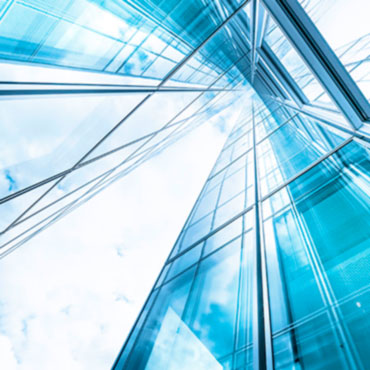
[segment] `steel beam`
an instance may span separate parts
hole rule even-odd
[[[265,7],[296,50],[321,84],[339,108],[355,129],[360,128],[365,121],[369,120],[370,114],[370,105],[363,94],[341,62],[297,0],[261,0]]]

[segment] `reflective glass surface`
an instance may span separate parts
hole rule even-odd
[[[175,258],[167,271],[167,277],[161,287],[157,288],[159,294],[143,327],[134,347],[128,357],[125,368],[177,368],[180,360],[184,369],[193,366],[200,368],[224,369],[227,363],[242,363],[244,367],[252,364],[252,313],[251,306],[253,290],[253,244],[251,228],[247,233],[242,233],[242,223],[246,222],[242,216],[231,225],[223,229],[210,238]],[[241,235],[233,238],[234,234]]]
[[[356,142],[351,142],[266,201],[264,205],[265,220],[264,226],[269,284],[271,317],[278,368],[284,368],[299,362],[303,368],[319,368],[364,366],[368,365],[366,349],[370,345],[363,337],[363,330],[353,323],[361,321],[365,324],[368,320],[368,314],[366,293],[369,281],[369,249],[370,245],[369,186],[370,155],[368,150]],[[282,333],[289,327],[287,335]],[[332,354],[327,357],[327,350]]]
[[[340,369],[369,369],[369,239],[369,177],[370,107],[362,95],[369,99],[369,38],[367,2],[300,0],[279,1],[215,0],[0,0],[0,245],[1,259],[112,184],[183,138],[188,132],[206,124],[225,140],[212,169],[113,368],[118,369]],[[294,18],[294,6],[303,6],[301,17]],[[315,26],[325,39],[315,36]],[[200,152],[199,159],[209,154]],[[191,172],[186,181],[193,181]]]

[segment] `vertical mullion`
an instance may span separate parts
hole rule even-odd
[[[240,251],[239,278],[238,276],[239,283],[238,286],[237,302],[236,319],[234,327],[234,344],[232,358],[232,369],[236,369],[236,352],[238,349],[238,345],[240,334],[239,332],[240,328],[241,307],[246,307],[245,302],[240,301],[247,296],[249,292],[248,289],[248,274],[246,260],[246,250],[247,246],[245,246],[245,219],[247,214],[242,216],[241,250]],[[245,156],[244,177],[244,209],[248,208],[247,207],[248,173],[247,169],[248,163],[248,155]],[[246,332],[248,332],[248,326],[245,327]],[[242,136],[245,140],[247,136],[243,135]],[[250,315],[247,315],[247,321]],[[248,345],[248,341],[244,344]]]
[[[254,173],[254,183],[255,221],[254,225],[255,237],[255,264],[254,309],[253,346],[253,361],[254,365],[253,368],[257,370],[263,370],[267,369],[266,352],[266,343],[264,309],[264,302],[262,268],[262,257],[260,219],[259,189],[257,167],[256,138],[256,125],[254,111],[254,104],[252,101],[252,116],[253,130],[252,134],[253,138],[253,151]]]

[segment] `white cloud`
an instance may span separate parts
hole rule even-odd
[[[2,368],[7,368],[5,369],[11,370],[16,369],[17,362],[13,351],[11,342],[10,342],[9,338],[3,335],[0,335],[0,357],[2,365],[1,364]]]
[[[1,306],[0,329],[0,345],[7,362],[2,361],[1,369],[22,369],[103,369],[111,366],[184,222],[214,162],[222,143],[226,136],[210,125],[199,128],[181,141],[144,165],[32,240],[17,251],[0,262],[0,302]]]

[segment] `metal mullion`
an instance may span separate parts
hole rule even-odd
[[[260,76],[261,81],[263,81],[270,92],[270,95],[281,97],[287,99],[291,97],[291,95],[287,89],[286,84],[284,85],[281,79],[277,78],[271,68],[271,65],[267,62],[261,57],[259,62],[259,66],[256,71],[256,75]],[[260,57],[262,55],[259,53]]]
[[[166,263],[167,263],[173,259],[178,255],[182,255],[186,253],[188,251],[193,248],[197,245],[204,241],[218,232],[229,225],[240,217],[247,213],[253,209],[254,205],[251,205],[228,220],[216,228],[207,233],[207,234],[193,243],[188,247],[179,252],[170,258],[169,257]]]
[[[162,93],[174,93],[199,92],[203,92],[214,91],[218,92],[223,91],[234,91],[234,89],[229,90],[222,88],[214,88],[210,89],[206,88],[180,87],[168,87],[164,88],[150,87],[143,87],[139,88],[127,88],[123,89],[119,88],[102,89],[104,88],[96,89],[90,89],[92,88],[84,89],[79,88],[67,89],[20,89],[11,89],[7,90],[3,89],[0,89],[0,96],[14,96],[45,95],[64,95],[77,94],[81,95],[102,94],[116,94],[120,95],[125,94],[141,94]]]
[[[223,167],[218,171],[210,177],[209,178],[208,180],[210,180],[214,177],[219,174],[223,171],[225,170],[234,163],[238,160],[242,158],[245,155],[252,150],[253,150],[253,146],[252,148],[250,148],[236,158],[234,159],[225,166]]]
[[[278,79],[276,77],[271,69],[271,66],[261,57],[258,62],[259,66],[256,70],[256,75],[258,75],[260,79],[265,86],[271,96],[275,96],[286,99],[290,98],[290,94],[285,88],[281,81]]]
[[[251,25],[250,29],[251,51],[251,80],[253,84],[256,65],[256,50],[257,46],[258,28],[258,24],[257,26],[259,16],[260,4],[258,0],[252,0],[251,5],[251,14],[252,16],[250,20]]]
[[[264,40],[264,38],[267,28],[268,17],[267,13],[263,7],[259,5],[259,0],[257,0],[258,4],[258,18],[257,16],[258,25],[256,38],[255,45],[256,49],[260,48]],[[255,55],[255,63],[257,63],[259,58],[259,54],[257,52]]]
[[[262,257],[261,231],[260,216],[259,186],[257,160],[256,145],[256,127],[253,102],[252,101],[253,123],[253,157],[254,179],[254,201],[255,217],[254,221],[255,251],[255,261],[254,294],[253,320],[254,324],[253,329],[253,367],[257,370],[264,370],[268,368],[268,365],[266,349],[266,337],[264,299],[264,294],[263,273],[262,266],[263,262]]]
[[[258,50],[258,53],[262,60],[266,63],[267,67],[278,82],[282,85],[284,89],[292,98],[298,106],[303,104],[307,104],[309,101],[304,93],[302,88],[298,86],[298,85],[292,76],[278,58],[268,44],[264,42]]]
[[[290,41],[298,53],[309,67],[318,80],[353,126],[356,129],[361,127],[364,121],[368,120],[370,116],[370,106],[363,94],[343,65],[317,29],[315,25],[298,2],[295,0],[261,0],[264,5]]]
[[[249,277],[247,275],[246,277],[248,264],[245,263],[246,253],[245,239],[245,235],[248,231],[245,228],[245,215],[242,216],[242,223],[241,246],[240,256],[239,275],[239,279],[237,299],[237,306],[235,326],[234,341],[232,363],[232,369],[236,368],[235,367],[236,357],[236,352],[238,348],[239,335],[240,321],[241,313],[239,308],[243,306],[241,300],[243,296],[242,291],[244,291],[248,288],[248,284],[245,280]],[[244,172],[244,209],[246,209],[248,200],[247,198],[248,180],[248,170],[247,172],[248,160],[246,155],[245,159]],[[248,319],[249,317],[248,313],[247,315]],[[248,331],[248,328],[245,329]]]
[[[131,158],[127,158],[116,166],[111,169],[106,171],[84,184],[70,192],[39,209],[33,213],[21,219],[12,226],[15,227],[33,217],[62,200],[66,198],[77,191],[85,187],[96,180],[99,180],[94,186],[85,192],[80,198],[75,200],[68,204],[70,206],[74,205],[81,198],[87,195],[96,188],[100,191],[101,190],[110,184],[111,182],[106,185],[105,182],[112,180],[112,178],[107,177],[121,166],[141,155],[145,155],[149,148],[135,155]],[[139,158],[137,161],[126,168],[122,171],[130,171],[135,165],[137,168],[137,162],[143,158]],[[113,178],[121,174],[122,173],[117,173]],[[1,232],[5,234],[5,231]]]
[[[4,17],[5,15],[9,10],[15,2],[15,0],[10,0],[5,4],[3,4],[3,7],[1,11],[0,12],[0,22]]]

